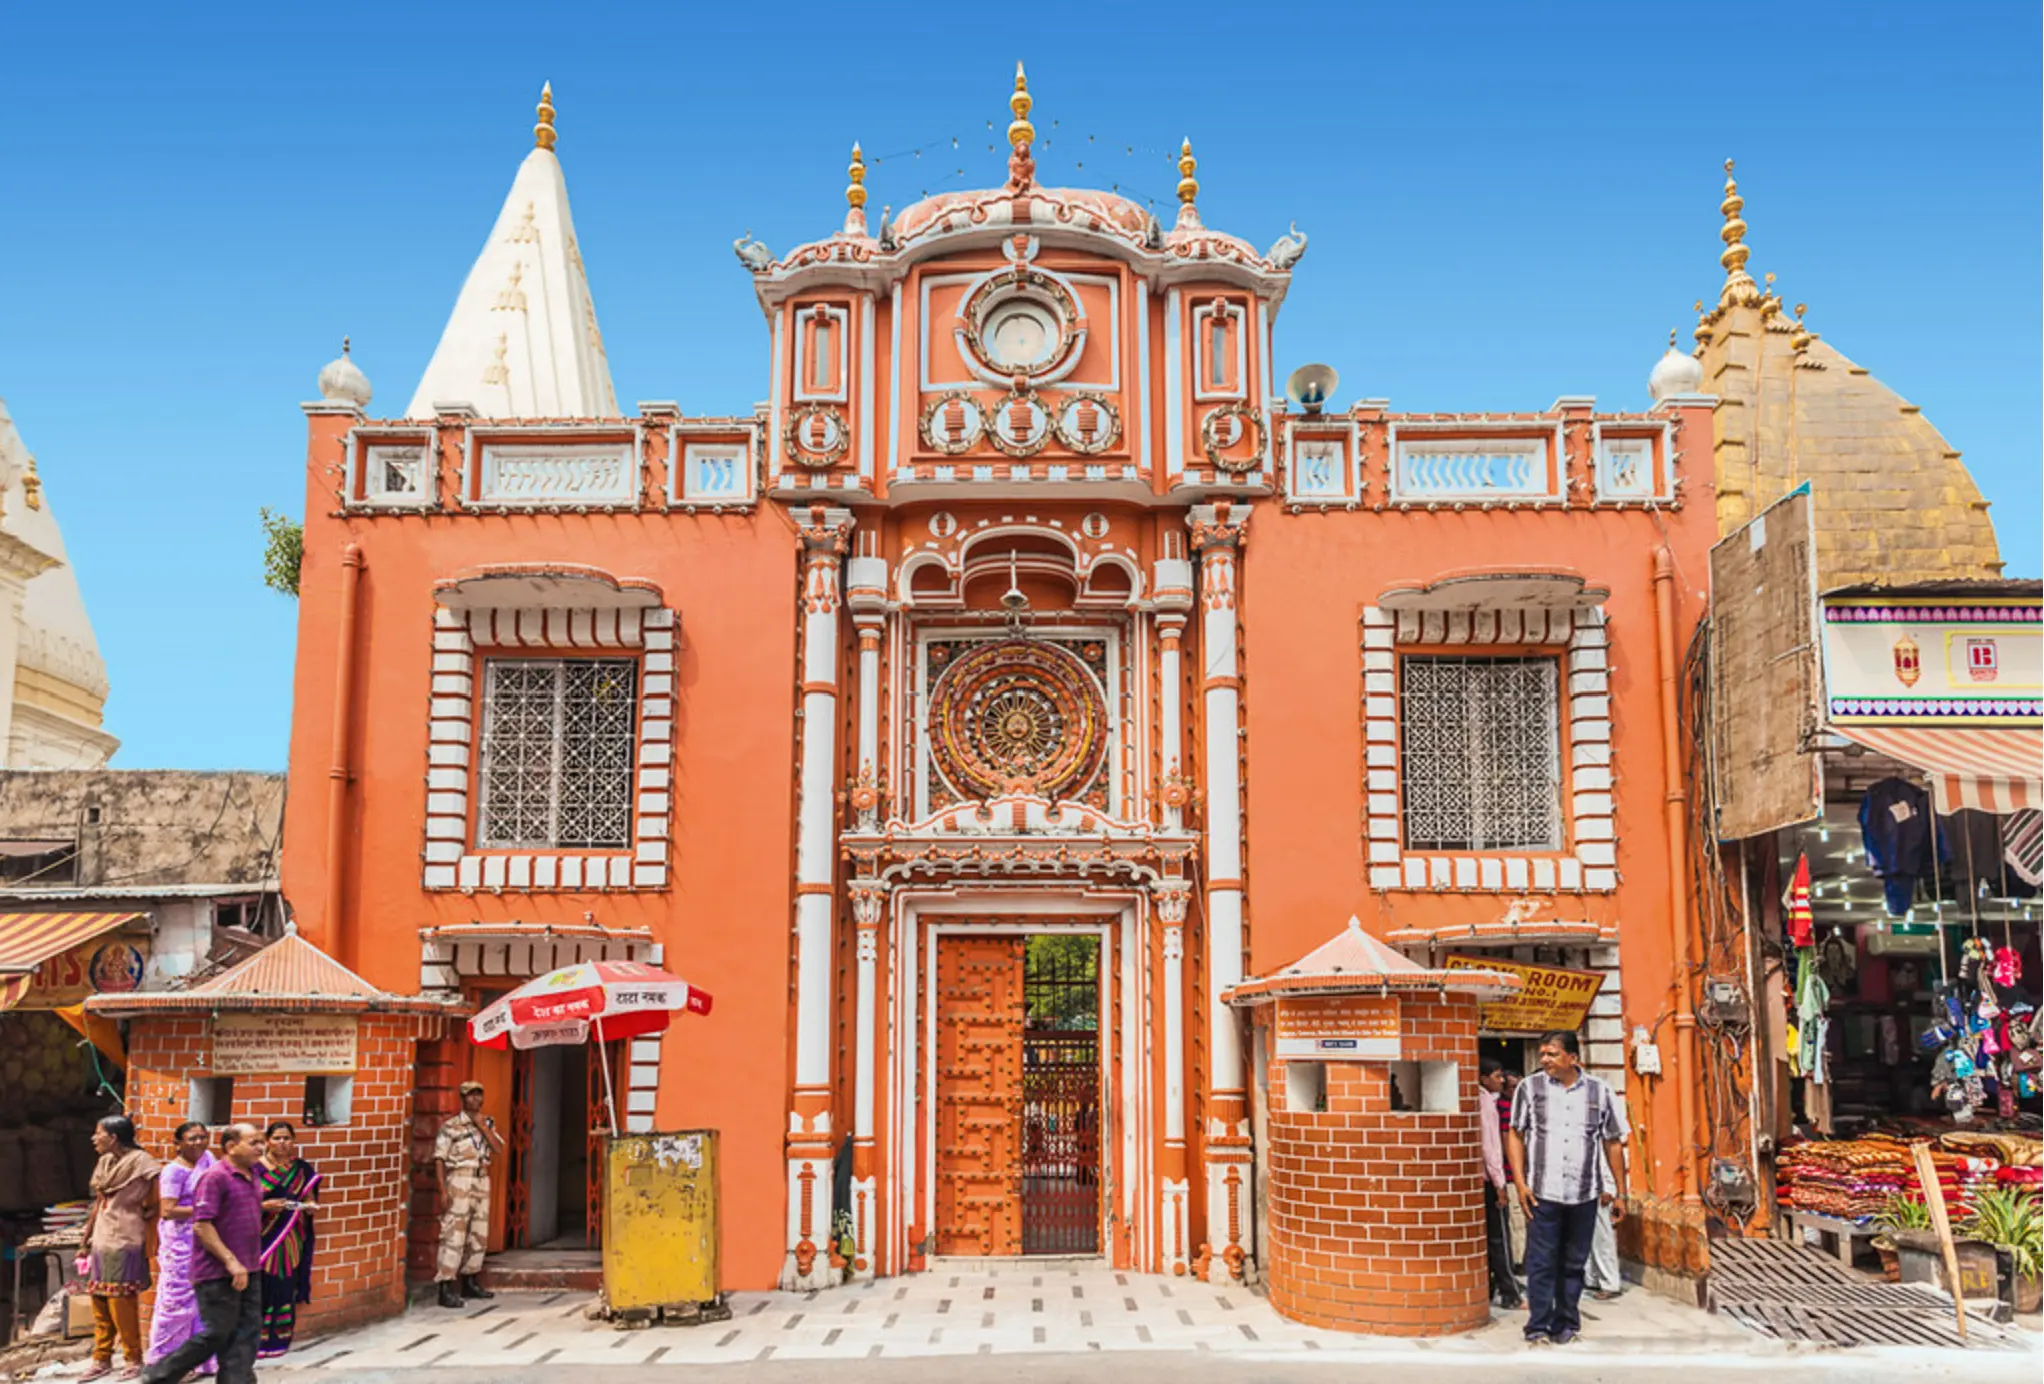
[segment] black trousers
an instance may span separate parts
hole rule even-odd
[[[1530,1317],[1524,1331],[1528,1338],[1581,1331],[1580,1298],[1584,1287],[1586,1265],[1591,1251],[1597,1216],[1607,1213],[1597,1199],[1572,1205],[1543,1199],[1534,1208],[1528,1222],[1525,1264]]]
[[[1498,1189],[1486,1180],[1483,1184],[1486,1246],[1489,1278],[1489,1294],[1492,1302],[1504,1307],[1517,1307],[1523,1300],[1519,1286],[1511,1268],[1506,1210],[1498,1202]]]
[[[201,1328],[174,1352],[143,1370],[142,1384],[173,1384],[208,1359],[217,1357],[217,1384],[256,1384],[255,1363],[262,1322],[261,1275],[250,1273],[247,1287],[237,1292],[228,1278],[200,1280],[194,1287]]]

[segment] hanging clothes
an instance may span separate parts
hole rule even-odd
[[[1784,899],[1787,936],[1790,945],[1798,949],[1809,948],[1813,942],[1813,915],[1811,903],[1811,878],[1807,854],[1799,854],[1792,880]]]
[[[1868,789],[1858,812],[1868,864],[1883,878],[1886,908],[1891,916],[1905,916],[1914,900],[1918,878],[1933,873],[1933,851],[1944,845],[1935,835],[1928,794],[1924,789],[1901,779],[1891,778],[1879,781]],[[1939,860],[1947,858],[1941,850]]]

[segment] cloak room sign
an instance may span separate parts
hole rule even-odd
[[[1521,976],[1522,989],[1507,999],[1481,1005],[1479,1015],[1480,1028],[1486,1032],[1536,1034],[1559,1030],[1574,1032],[1582,1027],[1592,1002],[1606,979],[1600,971],[1581,971],[1465,955],[1450,955],[1441,962],[1445,970],[1484,970]]]
[[[270,1073],[348,1074],[357,1070],[357,1019],[351,1016],[288,1014],[222,1015],[213,1020],[212,1073],[219,1075]]]
[[[1276,1059],[1283,1060],[1352,1061],[1356,1060],[1393,1061],[1401,1057],[1399,1004],[1395,998],[1375,995],[1344,995],[1321,998],[1284,997],[1276,1002]]]

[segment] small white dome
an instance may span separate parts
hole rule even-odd
[[[1678,350],[1674,345],[1672,337],[1670,347],[1651,372],[1649,383],[1650,397],[1656,404],[1671,396],[1701,393],[1704,375],[1702,363],[1694,357]]]
[[[342,355],[325,366],[319,373],[318,385],[322,398],[332,401],[348,402],[359,408],[366,408],[372,396],[371,383],[349,357],[350,345],[348,339],[344,338]]]

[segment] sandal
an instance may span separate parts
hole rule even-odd
[[[112,1373],[111,1362],[105,1363],[96,1362],[77,1377],[81,1384],[86,1382],[104,1378]]]
[[[138,1380],[143,1372],[140,1365],[131,1364],[122,1370],[116,1377],[120,1381]]]

